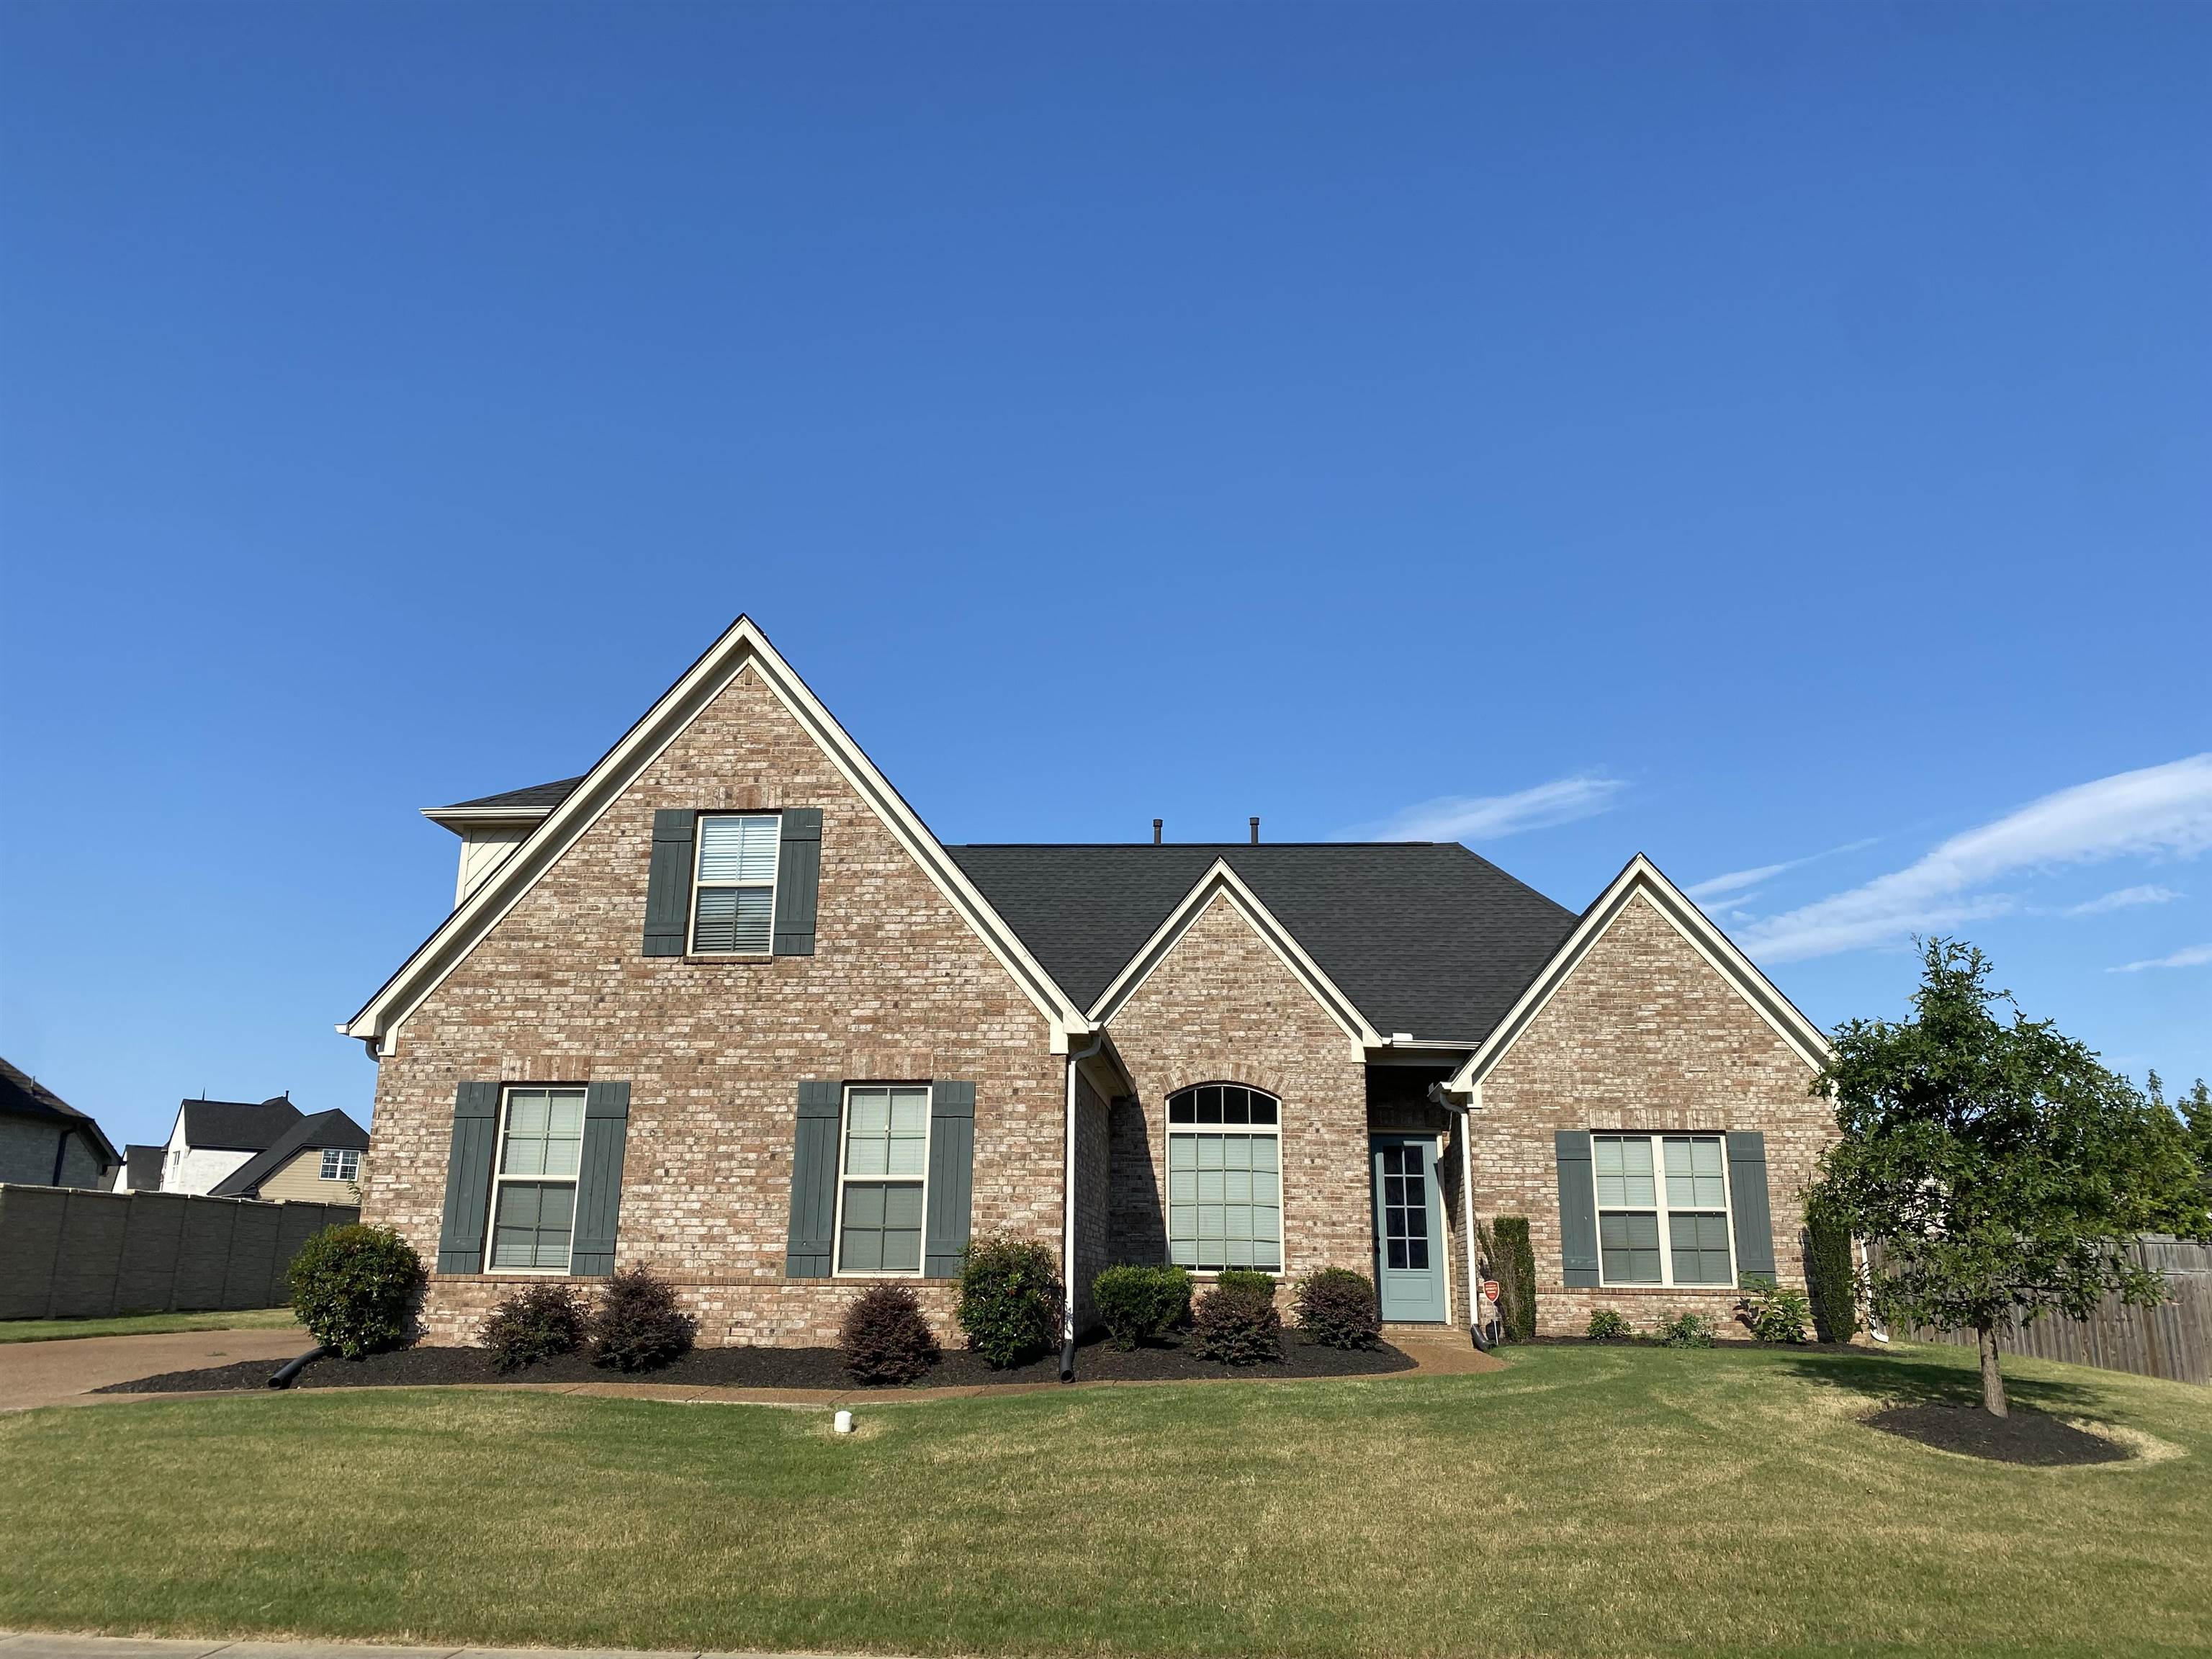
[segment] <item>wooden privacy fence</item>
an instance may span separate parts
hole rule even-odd
[[[290,1300],[285,1278],[293,1257],[305,1241],[327,1226],[357,1222],[359,1208],[307,1202],[283,1204],[154,1192],[121,1194],[0,1183],[0,1319],[95,1316],[143,1312],[253,1309],[281,1305]]]
[[[2005,1352],[2201,1384],[2212,1384],[2212,1248],[2191,1241],[2155,1235],[2139,1237],[2129,1248],[2137,1261],[2166,1275],[2170,1300],[2153,1309],[2124,1308],[2116,1297],[2107,1297],[2094,1318],[2081,1322],[2047,1314],[2023,1328],[1999,1328],[1999,1347]],[[1975,1332],[1922,1328],[1898,1332],[1917,1340],[1973,1346],[1977,1341]],[[1879,1253],[1872,1258],[1878,1272]]]

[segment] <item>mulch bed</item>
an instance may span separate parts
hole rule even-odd
[[[1865,1419],[1871,1426],[1941,1449],[2012,1464],[2047,1467],[2081,1466],[2124,1461],[2130,1455],[2124,1447],[2039,1411],[2014,1407],[2007,1417],[1997,1418],[1977,1407],[1925,1403],[1889,1407]]]
[[[562,1356],[505,1374],[493,1370],[489,1355],[478,1348],[416,1346],[349,1361],[331,1358],[308,1364],[295,1378],[294,1388],[325,1388],[629,1381],[691,1386],[836,1389],[854,1389],[836,1348],[699,1347],[660,1370],[629,1374],[594,1366],[582,1353]],[[1075,1363],[1078,1380],[1158,1381],[1232,1377],[1259,1379],[1371,1376],[1413,1369],[1416,1361],[1395,1347],[1350,1352],[1308,1344],[1286,1333],[1282,1362],[1233,1369],[1200,1360],[1178,1346],[1149,1346],[1124,1352],[1100,1341],[1079,1346]],[[264,1388],[280,1362],[261,1361],[166,1373],[112,1385],[98,1392],[155,1393]],[[1056,1353],[1011,1370],[993,1370],[966,1350],[948,1350],[917,1387],[1047,1382],[1058,1380]]]

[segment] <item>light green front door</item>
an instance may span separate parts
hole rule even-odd
[[[1432,1138],[1412,1135],[1376,1135],[1371,1140],[1377,1288],[1382,1316],[1387,1322],[1443,1322],[1448,1318],[1440,1206],[1435,1177],[1435,1143]]]

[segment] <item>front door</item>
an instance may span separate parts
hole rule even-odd
[[[1435,1178],[1435,1143],[1432,1138],[1410,1135],[1376,1135],[1371,1143],[1377,1285],[1382,1316],[1385,1321],[1443,1322],[1448,1318],[1440,1206]]]

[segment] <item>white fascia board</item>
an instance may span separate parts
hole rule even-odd
[[[419,809],[423,817],[461,836],[477,828],[508,828],[538,823],[550,814],[550,808],[519,807],[501,809],[480,809],[458,812],[441,808]]]
[[[1473,1091],[1533,1021],[1635,896],[1642,893],[1659,913],[1813,1070],[1824,1066],[1831,1051],[1824,1034],[1727,938],[1726,934],[1640,852],[1586,911],[1574,930],[1447,1086],[1454,1095]]]
[[[370,1042],[375,1052],[388,1054],[404,1021],[657,757],[747,667],[752,667],[1010,975],[1051,1026],[1053,1052],[1064,1052],[1067,1034],[1092,1029],[1080,1010],[1029,952],[923,823],[749,618],[742,615],[590,770],[470,898],[462,903],[352,1018],[336,1028],[343,1034]]]
[[[1092,1005],[1089,1018],[1098,1026],[1110,1026],[1111,1021],[1218,896],[1224,896],[1346,1034],[1363,1058],[1367,1048],[1385,1046],[1384,1039],[1224,860],[1218,857]]]

